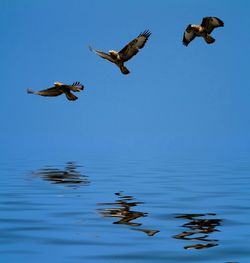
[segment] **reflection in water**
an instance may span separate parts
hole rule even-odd
[[[140,231],[145,233],[149,236],[152,236],[159,232],[158,230],[151,230],[138,228],[134,228],[134,227],[138,227],[142,225],[141,223],[131,222],[134,220],[138,218],[147,216],[147,213],[138,211],[132,211],[131,208],[140,204],[143,204],[143,202],[138,202],[132,201],[135,199],[131,196],[126,196],[121,193],[123,192],[119,192],[114,194],[118,196],[118,200],[115,201],[115,203],[100,203],[97,205],[108,206],[119,206],[114,208],[110,208],[98,209],[98,213],[102,215],[104,216],[102,217],[110,217],[119,218],[119,220],[112,223],[115,224],[121,224],[128,225],[133,227],[132,230],[135,230]]]
[[[56,184],[62,184],[66,186],[67,187],[71,187],[75,188],[80,186],[81,185],[85,184],[89,184],[89,181],[87,176],[86,175],[82,175],[78,170],[77,172],[77,167],[78,167],[75,162],[67,162],[64,169],[60,169],[51,167],[41,168],[34,172],[31,173],[34,175],[38,175],[42,177],[45,181],[49,181]]]
[[[157,233],[161,231],[157,230],[149,230],[145,229],[133,228],[133,230],[140,231],[145,233],[149,236],[153,236]]]
[[[191,231],[184,231],[177,235],[173,236],[173,238],[192,241],[198,241],[207,242],[205,243],[200,243],[192,245],[185,246],[184,249],[200,249],[213,247],[218,245],[218,240],[209,238],[209,234],[214,232],[218,232],[219,231],[216,227],[221,225],[221,219],[210,219],[200,218],[198,217],[210,216],[214,216],[217,214],[212,213],[209,213],[205,214],[185,214],[174,217],[177,218],[186,219],[190,221],[181,226],[187,228]]]

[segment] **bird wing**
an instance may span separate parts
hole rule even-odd
[[[83,85],[79,82],[75,82],[71,85],[74,87],[79,87],[82,91],[84,89],[84,85]]]
[[[75,82],[71,85],[64,85],[65,88],[75,92],[79,92],[84,89],[84,86],[79,82]]]
[[[186,29],[183,36],[183,45],[188,46],[188,45],[196,36],[194,31],[191,26],[190,24]]]
[[[114,63],[115,63],[114,59],[108,54],[104,52],[97,50],[96,50],[90,46],[89,47],[90,51],[91,51],[96,54],[103,58],[108,60]]]
[[[145,30],[145,31],[139,34],[138,37],[134,39],[130,42],[122,49],[119,52],[120,59],[124,62],[128,61],[130,59],[135,55],[138,53],[139,49],[143,48],[148,39],[151,34],[152,33],[148,30]]]
[[[218,27],[222,27],[224,26],[224,22],[218,18],[216,17],[204,17],[202,21],[201,26],[205,28],[208,34],[210,34],[214,29],[214,28]]]
[[[28,93],[30,93],[43,96],[53,96],[51,97],[61,95],[63,92],[57,87],[52,87],[47,89],[39,91],[34,91],[28,90]]]

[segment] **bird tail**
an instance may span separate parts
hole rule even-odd
[[[34,91],[33,91],[29,89],[27,89],[27,93],[30,94],[34,94]]]
[[[211,44],[215,42],[215,39],[211,36],[208,34],[204,37],[204,41],[205,40],[207,44]]]
[[[131,73],[130,72],[124,65],[121,65],[120,68],[121,72],[126,75],[127,74]]]
[[[69,91],[64,91],[65,94],[68,100],[73,101],[78,99],[78,97],[73,94]]]

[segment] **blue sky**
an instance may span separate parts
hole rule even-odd
[[[250,41],[249,28],[250,24],[249,9],[250,5],[248,1],[177,1],[146,1],[130,0],[126,1],[110,0],[105,1],[55,0],[0,0],[1,61],[0,65],[1,79],[1,96],[0,100],[1,118],[0,142],[3,156],[18,155],[30,158],[49,155],[70,158],[80,154],[104,154],[117,153],[142,155],[146,153],[165,156],[200,155],[209,156],[244,155],[249,154],[250,130],[249,113],[250,83],[249,79]],[[107,51],[111,49],[119,50],[146,28],[153,33],[144,48],[131,60],[126,64],[131,73],[127,76],[121,74],[116,66],[98,57],[89,51],[88,44],[99,50]],[[214,30],[212,34],[217,40],[213,45],[208,45],[201,39],[196,39],[187,48],[182,45],[183,32],[189,23],[200,23],[204,16],[217,16],[225,22],[225,27]],[[80,81],[86,86],[85,92],[80,93],[76,102],[69,102],[62,96],[54,98],[26,95],[26,89],[40,90],[50,87],[54,81],[69,83]]]

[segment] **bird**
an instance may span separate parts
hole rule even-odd
[[[62,94],[65,94],[68,100],[73,101],[77,100],[79,98],[70,92],[72,91],[75,92],[79,92],[84,89],[84,86],[79,82],[75,82],[71,85],[64,84],[60,82],[54,82],[54,86],[50,88],[44,90],[38,91],[33,91],[29,89],[27,89],[27,93],[29,94],[33,94],[42,96],[46,96],[51,97],[58,96]]]
[[[114,50],[111,50],[107,53],[95,49],[90,46],[89,47],[90,51],[91,51],[103,58],[108,60],[118,66],[123,74],[129,74],[130,72],[124,65],[125,62],[129,60],[138,53],[139,49],[143,48],[148,39],[151,34],[150,30],[146,30],[142,32],[135,38],[126,45],[118,52]]]
[[[202,23],[199,25],[189,24],[186,29],[183,36],[183,44],[186,46],[188,46],[191,41],[196,37],[203,37],[207,44],[211,44],[215,42],[215,39],[210,35],[213,30],[218,27],[222,27],[224,26],[224,22],[222,20],[217,17],[205,17],[202,19]]]

